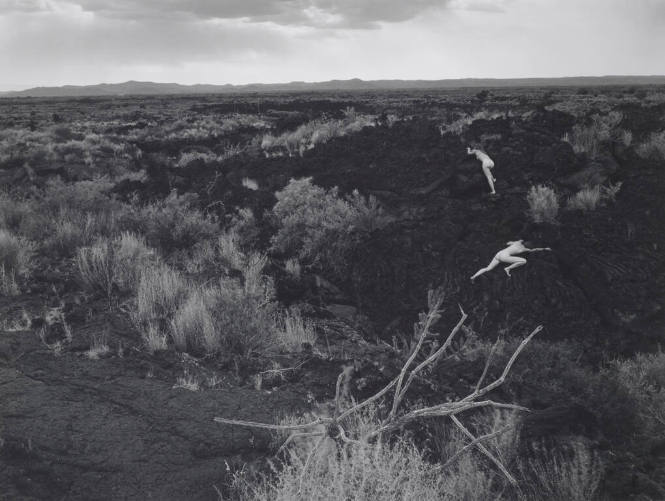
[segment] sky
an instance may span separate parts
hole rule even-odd
[[[65,84],[81,85],[136,80],[163,82],[224,84],[263,83],[357,78],[366,79],[411,79],[543,77],[594,75],[665,75],[665,0],[0,0],[0,91]]]

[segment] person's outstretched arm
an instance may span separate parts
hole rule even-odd
[[[548,247],[544,248],[540,248],[526,249],[522,252],[530,252],[547,251],[551,251],[552,249]]]

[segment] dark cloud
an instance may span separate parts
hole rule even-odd
[[[48,23],[26,20],[16,27],[15,36],[5,32],[7,39],[1,52],[11,55],[14,61],[64,61],[68,64],[176,64],[184,62],[215,60],[221,61],[240,57],[244,54],[277,54],[288,49],[292,42],[283,34],[262,25],[233,22],[208,22],[204,21],[178,22],[166,19],[137,22],[118,19],[95,19],[88,22],[62,17],[51,19]],[[43,58],[48,52],[48,59]]]
[[[371,28],[382,22],[398,22],[410,19],[430,9],[446,6],[450,0],[221,0],[74,0],[83,9],[101,16],[131,19],[154,18],[165,18],[232,19],[245,18],[252,22],[272,22],[284,25],[341,28]]]
[[[0,0],[0,14],[4,13],[21,12],[35,12],[50,11],[51,7],[46,0]]]

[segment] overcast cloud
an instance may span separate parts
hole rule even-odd
[[[664,74],[665,20],[665,0],[198,0],[0,0],[0,90],[39,85],[84,84],[130,80],[173,81],[183,83],[232,83],[329,80],[335,78],[415,78],[508,77],[625,74]]]

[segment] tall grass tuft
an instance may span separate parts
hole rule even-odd
[[[579,439],[572,438],[567,445],[552,449],[540,444],[533,444],[532,458],[519,458],[518,467],[524,479],[522,486],[526,499],[533,500],[545,499],[555,501],[586,501],[594,499],[604,474],[604,465],[598,454],[593,451],[584,442]]]
[[[548,223],[555,223],[559,209],[559,203],[558,196],[553,189],[544,185],[531,186],[526,198],[529,205],[529,214],[533,221],[537,223],[545,222]]]
[[[15,235],[9,231],[4,229],[0,229],[0,294],[5,295],[17,295],[20,291],[18,279],[27,277],[30,272],[32,259],[34,252],[34,244],[26,239]]]
[[[131,309],[130,316],[135,325],[141,333],[147,346],[154,352],[153,346],[165,350],[167,337],[170,330],[171,320],[185,299],[190,286],[180,273],[163,264],[159,264],[142,270],[136,292],[136,297]]]
[[[76,261],[81,281],[88,290],[104,293],[110,302],[114,292],[125,293],[135,290],[138,285],[142,270],[156,262],[156,258],[153,251],[147,247],[143,239],[130,233],[125,232],[111,241],[106,238],[100,238],[92,246],[79,248],[76,257]]]
[[[592,187],[585,187],[570,197],[569,197],[566,205],[568,209],[585,211],[594,210],[601,203],[601,195],[600,186],[597,185]]]
[[[290,351],[300,351],[304,344],[314,345],[317,338],[313,322],[303,318],[300,309],[292,308],[284,312],[281,323],[281,327],[278,331],[278,339],[280,344],[286,349]]]

